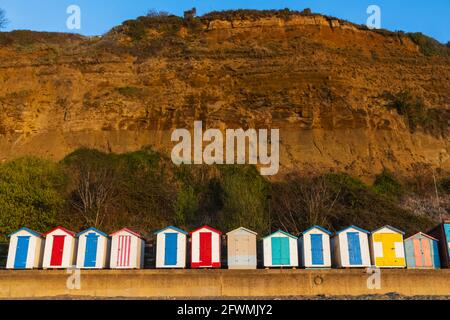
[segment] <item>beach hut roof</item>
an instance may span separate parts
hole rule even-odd
[[[373,231],[371,232],[374,233],[380,231],[380,230],[385,228],[390,229],[395,232],[396,232],[400,233],[404,235],[405,233],[402,231],[389,225],[386,225]]]
[[[272,234],[265,236],[263,239],[267,238],[271,236],[272,236],[277,233],[281,233],[289,237],[296,239],[298,239],[297,237],[293,235],[282,230],[277,230],[277,231],[272,233]]]
[[[78,237],[85,233],[90,232],[88,231],[92,231],[98,233],[103,236],[107,237],[109,236],[105,233],[93,227],[91,227],[87,229],[78,233],[77,235]]]
[[[207,225],[205,225],[203,226],[191,231],[190,234],[191,234],[201,229],[205,228],[213,232],[220,234],[223,234],[220,231],[213,228]]]
[[[185,231],[179,228],[173,226],[170,226],[166,227],[162,229],[155,232],[153,233],[156,234],[160,233],[168,229],[172,229],[186,235],[188,235],[188,232]]]
[[[328,234],[329,235],[333,234],[332,233],[326,229],[318,225],[315,225],[305,231],[300,234],[305,234],[314,229],[318,229]]]
[[[422,232],[419,232],[411,236],[404,240],[408,240],[413,238],[419,235],[421,235],[435,241],[439,241],[437,239],[429,235]]]
[[[23,230],[28,232],[33,235],[38,237],[42,237],[43,236],[42,234],[25,227],[22,227],[22,228],[8,235],[8,237],[10,237],[19,232]]]
[[[257,235],[257,233],[244,227],[241,227],[237,228],[228,232],[227,235],[230,234],[231,234],[238,231],[243,230],[247,232],[251,233],[255,235]]]
[[[123,232],[124,231],[133,235],[140,238],[143,238],[142,235],[127,228],[123,228],[109,235],[112,236],[113,236],[120,232]]]
[[[403,235],[405,234],[404,232],[396,228],[389,225],[385,225],[385,226],[379,228],[371,232],[374,233],[375,233],[379,231],[384,228],[387,228],[395,232],[399,233]]]
[[[44,236],[46,236],[51,233],[57,230],[61,230],[66,233],[72,236],[73,237],[77,236],[76,235],[75,233],[61,226],[59,226],[51,230],[44,234]]]
[[[370,232],[366,230],[353,225],[349,226],[341,230],[336,232],[336,234],[339,234],[349,229],[355,229],[361,232],[368,234],[370,234]]]

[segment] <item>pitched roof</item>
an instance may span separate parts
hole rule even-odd
[[[35,236],[39,237],[43,237],[43,235],[42,234],[25,227],[22,227],[22,228],[8,235],[8,237],[10,237],[17,233],[21,231],[26,231]]]
[[[279,229],[280,230],[276,230],[278,231],[272,233],[272,234],[266,236],[262,239],[265,239],[274,235],[277,233],[281,233],[285,235],[294,239],[298,239],[297,237],[291,234]]]
[[[370,234],[370,232],[366,230],[353,225],[349,226],[341,230],[336,232],[336,234],[339,234],[349,229],[356,229],[358,231],[368,234]]]
[[[308,233],[310,231],[314,229],[318,229],[328,234],[329,235],[333,234],[332,233],[326,229],[320,226],[316,225],[313,226],[300,234],[303,234]]]
[[[419,232],[411,236],[406,239],[405,240],[405,241],[410,239],[415,238],[415,237],[420,235],[428,238],[435,241],[437,241],[439,240],[429,235],[422,232]]]
[[[222,233],[220,231],[213,228],[207,225],[205,225],[203,226],[198,228],[191,231],[190,234],[194,234],[193,233],[200,230],[201,229],[205,228],[213,232],[217,233],[221,235]]]
[[[140,238],[143,238],[142,235],[127,228],[123,228],[109,235],[112,236],[113,236],[120,232],[123,232],[124,231],[133,235]]]
[[[244,227],[239,227],[237,228],[232,230],[227,233],[227,235],[241,230],[251,233],[255,235],[257,235],[257,233]]]
[[[404,232],[396,228],[389,225],[385,225],[385,226],[379,228],[371,232],[374,233],[375,233],[379,231],[384,228],[387,228],[395,232],[399,233],[403,235],[405,234]]]
[[[176,227],[172,226],[167,226],[169,227],[166,227],[162,229],[155,232],[153,233],[156,234],[160,233],[168,229],[172,229],[179,232],[184,234],[187,235],[188,235],[188,232],[185,231]]]
[[[92,231],[97,233],[103,236],[107,237],[109,236],[105,233],[93,227],[91,227],[87,229],[78,233],[77,236],[78,237],[87,232]]]
[[[61,230],[66,233],[72,236],[73,237],[77,236],[76,235],[75,233],[61,226],[59,226],[51,230],[44,234],[44,236],[46,236],[51,233],[57,230]]]

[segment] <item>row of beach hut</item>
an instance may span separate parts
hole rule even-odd
[[[372,232],[353,226],[341,230],[334,235],[322,227],[316,225],[301,233],[299,237],[279,230],[263,238],[263,267],[346,268],[357,268],[374,266],[381,268],[432,268],[449,267],[450,245],[450,221],[445,221],[427,234],[420,232],[404,240],[404,232],[390,226],[385,226]],[[74,266],[87,269],[136,269],[143,268],[145,241],[141,235],[127,228],[108,235],[94,228],[90,228],[77,234],[62,227],[58,227],[43,235],[27,228],[23,228],[11,234],[7,263],[8,269],[57,268],[68,268]],[[208,226],[203,226],[189,233],[172,225],[156,232],[156,268],[185,268],[187,259],[188,235],[190,235],[190,268],[221,268],[221,232]],[[257,269],[257,233],[243,227],[227,232],[227,266],[231,269]]]

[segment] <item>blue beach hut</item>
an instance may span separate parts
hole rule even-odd
[[[157,235],[156,254],[156,268],[186,268],[186,255],[187,237],[188,233],[185,231],[173,226],[170,226],[155,232],[156,237]]]
[[[335,236],[331,238],[332,256],[332,260],[333,266],[340,268],[370,267],[371,263],[370,255],[369,238],[370,232],[355,226],[350,226],[337,232]]]
[[[108,266],[110,247],[110,240],[109,236],[105,233],[96,229],[96,228],[91,227],[77,234],[78,240],[78,244],[77,257],[76,264],[77,268],[90,269],[100,269],[107,268]]]
[[[300,255],[300,266],[307,268],[331,268],[331,261],[330,240],[331,232],[320,226],[315,225],[302,233],[299,238]]]
[[[9,235],[10,240],[6,268],[9,269],[29,269],[38,268],[42,265],[44,242],[44,237],[39,233],[24,227]]]

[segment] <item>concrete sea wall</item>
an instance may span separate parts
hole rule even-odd
[[[317,295],[352,296],[375,294],[396,293],[406,296],[425,295],[450,296],[450,270],[381,270],[380,279],[381,289],[369,289],[367,283],[370,276],[364,269],[342,270],[277,270],[273,269],[267,270],[144,270],[80,270],[80,289],[69,289],[66,283],[73,284],[74,277],[65,270],[26,270],[20,271],[4,270],[0,271],[0,298],[35,298],[64,296],[109,298],[118,297],[152,298],[171,297],[264,297],[313,296]]]

